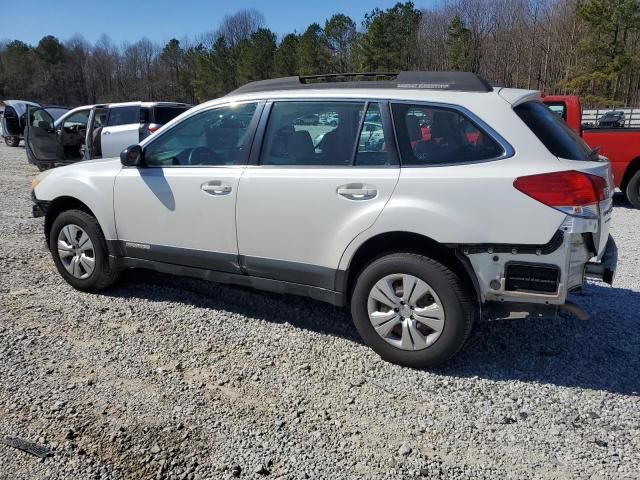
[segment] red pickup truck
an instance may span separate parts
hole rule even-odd
[[[552,110],[562,116],[569,126],[579,134],[591,148],[599,148],[599,154],[606,157],[610,160],[614,174],[616,186],[624,193],[631,204],[636,208],[640,209],[640,128],[630,128],[626,127],[618,128],[582,127],[582,110],[579,97],[575,96],[546,96],[542,99]]]

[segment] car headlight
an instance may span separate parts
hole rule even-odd
[[[31,182],[31,191],[34,191],[37,186],[41,181],[40,175],[35,176]]]
[[[50,170],[46,170],[42,172],[35,176],[31,182],[31,191],[33,192],[38,185],[54,170],[52,169]]]

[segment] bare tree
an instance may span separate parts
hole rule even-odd
[[[244,9],[230,15],[226,15],[223,19],[215,35],[216,39],[221,36],[224,37],[228,47],[235,48],[242,40],[250,38],[251,35],[259,29],[265,26],[265,20],[264,15],[255,9]]]

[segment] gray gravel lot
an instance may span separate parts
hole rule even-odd
[[[32,219],[28,184],[37,171],[26,163],[24,148],[9,148],[0,142],[0,436],[13,435],[44,444],[56,452],[45,461],[0,444],[0,479],[181,478],[505,478],[640,478],[640,261],[640,214],[617,198],[612,229],[621,253],[615,289],[594,282],[573,299],[593,315],[587,322],[568,317],[483,322],[476,325],[469,344],[451,363],[434,371],[417,371],[385,363],[360,342],[346,312],[314,301],[144,272],[130,272],[119,285],[97,296],[74,291],[57,273],[42,239],[42,219]]]

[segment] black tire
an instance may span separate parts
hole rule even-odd
[[[410,253],[394,253],[375,260],[362,270],[357,278],[351,299],[351,312],[354,323],[362,339],[369,346],[384,359],[395,364],[416,368],[430,367],[448,360],[460,350],[470,334],[476,313],[476,309],[472,296],[458,275],[440,262],[422,255]],[[426,282],[439,298],[445,313],[444,327],[441,334],[434,343],[420,350],[404,350],[389,343],[378,334],[370,321],[367,306],[370,291],[377,282],[386,276],[400,273],[413,275]]]
[[[635,209],[640,209],[640,169],[632,177],[627,184],[625,189],[625,193],[628,200]]]
[[[55,166],[52,164],[43,164],[38,163],[36,166],[40,172],[53,168]]]
[[[8,146],[13,147],[18,147],[20,142],[20,141],[19,137],[4,137],[5,144]]]
[[[55,264],[62,277],[75,288],[82,291],[93,292],[107,288],[116,282],[119,277],[119,272],[110,266],[106,241],[99,224],[95,218],[86,212],[78,210],[67,210],[59,214],[53,222],[49,237],[49,247]],[[94,263],[94,270],[87,278],[81,279],[75,277],[66,270],[58,253],[57,242],[61,229],[70,224],[74,224],[82,228],[88,235],[93,245]]]

